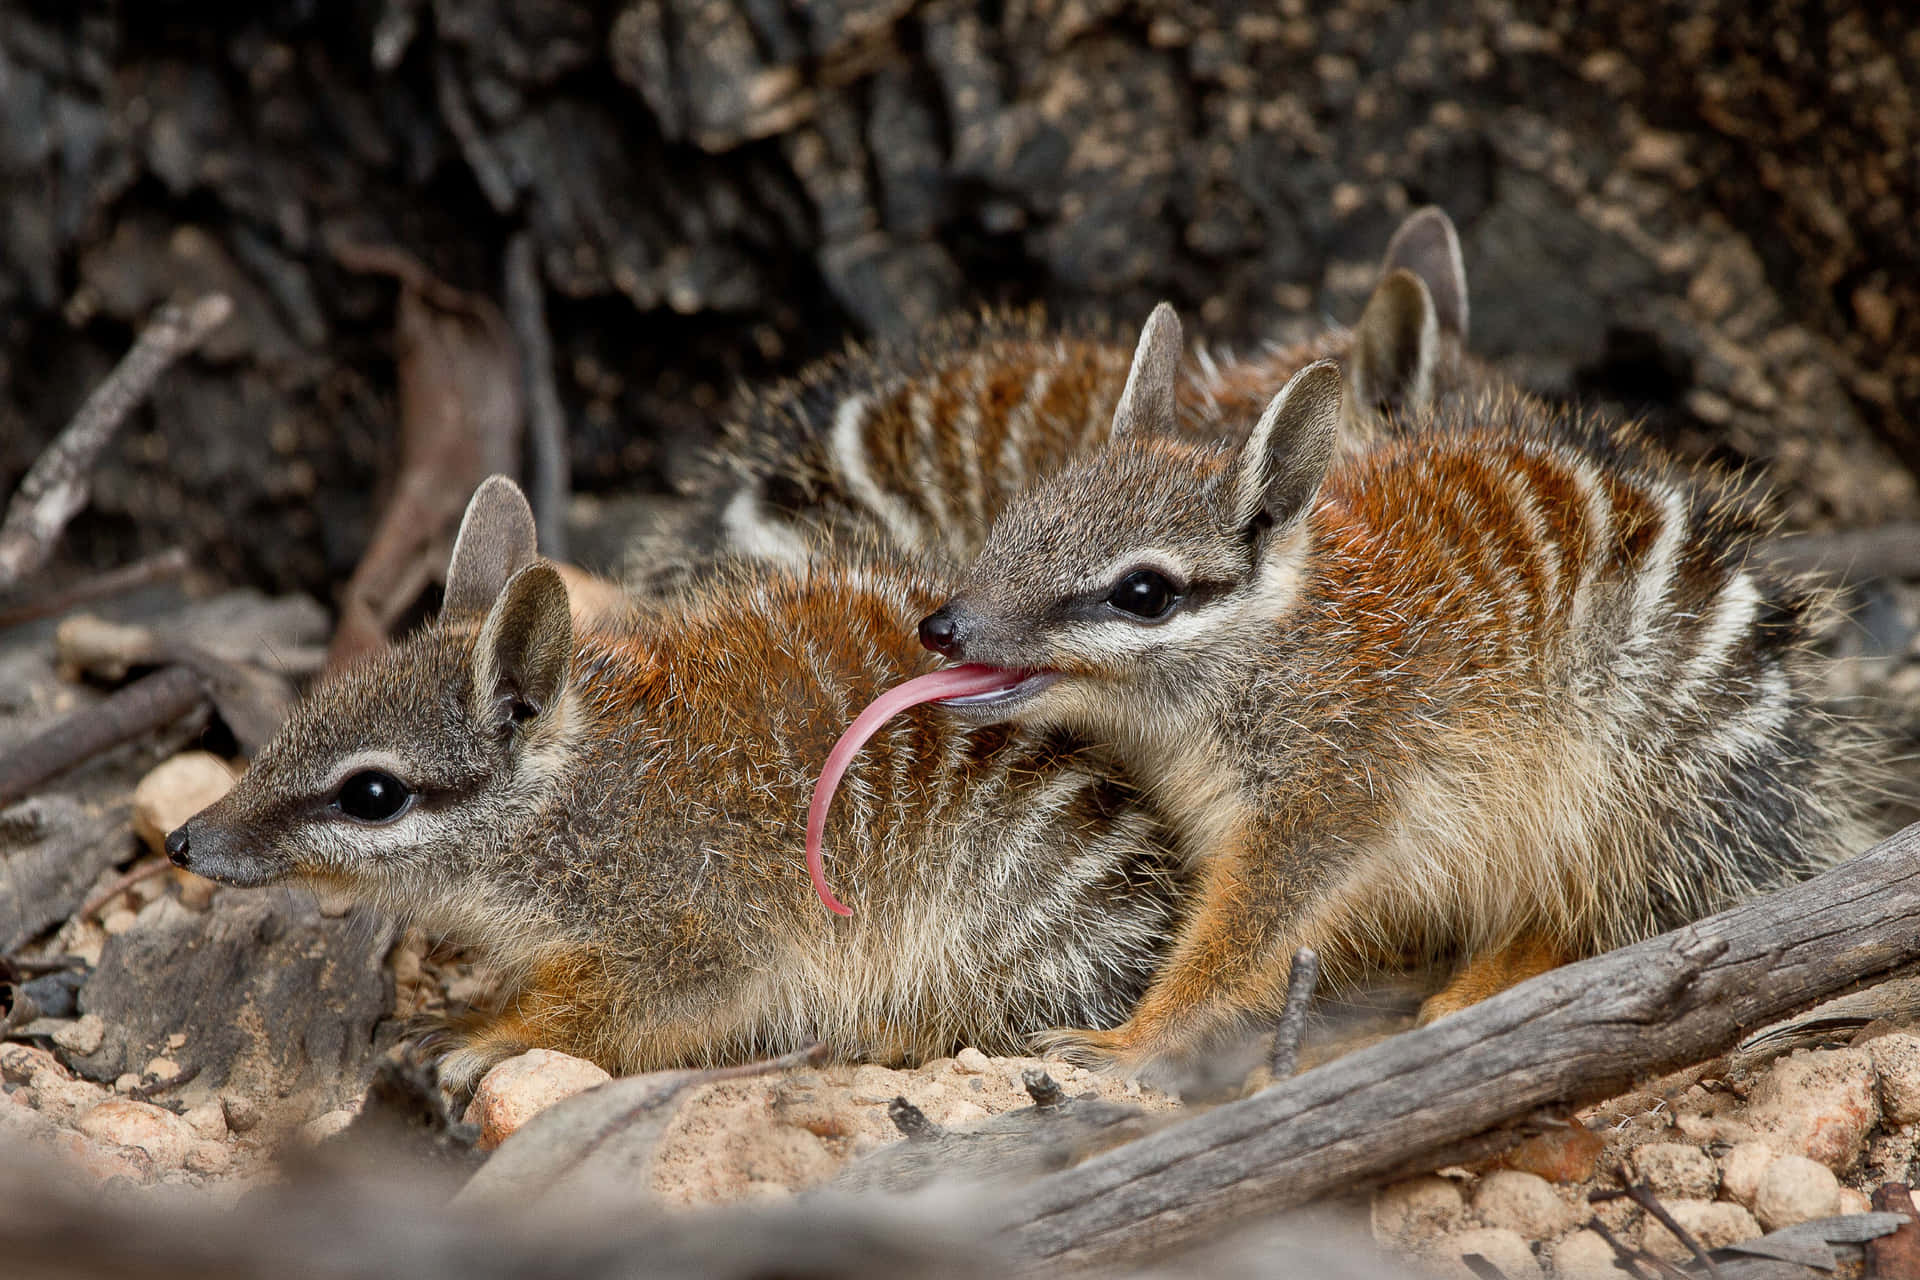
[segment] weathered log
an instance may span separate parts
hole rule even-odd
[[[1049,1265],[1103,1262],[1180,1243],[1249,1213],[1266,1213],[1369,1182],[1549,1103],[1578,1103],[1607,1097],[1637,1078],[1720,1052],[1750,1028],[1920,957],[1920,823],[1819,877],[1647,941],[1553,971],[1463,1012],[1333,1062],[1023,1188],[1007,1227],[1016,1249]]]

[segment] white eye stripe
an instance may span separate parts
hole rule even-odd
[[[1107,567],[1086,580],[1080,593],[1091,596],[1104,596],[1121,580],[1132,573],[1144,570],[1155,572],[1165,578],[1179,591],[1184,591],[1193,576],[1172,553],[1156,548],[1130,553],[1111,562]]]
[[[394,754],[384,751],[373,750],[354,753],[342,759],[321,789],[323,794],[329,797],[337,794],[343,784],[355,774],[366,771],[377,771],[389,774],[412,790],[413,784],[407,764]]]

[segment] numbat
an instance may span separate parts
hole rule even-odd
[[[638,578],[684,561],[686,545],[712,544],[748,558],[799,565],[821,548],[861,541],[964,563],[978,552],[991,522],[1008,500],[1040,476],[1105,444],[1130,367],[1127,347],[1090,338],[1047,332],[1035,316],[1001,316],[949,323],[906,350],[858,351],[827,361],[750,403],[719,460],[732,492],[717,508],[696,507],[698,529],[666,527],[638,540],[629,559]],[[1333,329],[1304,344],[1264,349],[1243,356],[1187,361],[1177,381],[1175,430],[1199,442],[1242,434],[1277,385],[1321,357],[1341,358],[1357,391],[1343,437],[1356,446],[1449,395],[1508,384],[1464,351],[1468,320],[1467,288],[1458,235],[1445,213],[1431,207],[1409,217],[1390,243],[1377,287],[1353,329]]]
[[[1271,1018],[1283,1004],[1290,955],[1312,945],[1335,983],[1415,963],[1453,963],[1453,978],[1422,1010],[1432,1019],[1549,967],[1671,927],[1863,848],[1857,739],[1817,710],[1803,653],[1811,598],[1757,561],[1752,495],[1672,468],[1595,423],[1511,394],[1452,402],[1424,427],[1334,466],[1343,384],[1332,363],[1310,366],[1288,382],[1241,447],[1201,446],[1175,437],[1178,322],[1164,305],[1148,324],[1109,448],[1043,481],[1004,511],[951,601],[920,623],[922,642],[978,676],[997,668],[1000,684],[943,704],[964,721],[1073,729],[1114,747],[1173,823],[1200,879],[1173,954],[1128,1022],[1113,1030],[1060,1030],[1047,1047],[1123,1068],[1178,1061]]]
[[[909,626],[940,598],[926,580],[899,569],[850,561],[801,573],[745,569],[676,601],[576,625],[559,574],[534,554],[534,521],[518,488],[498,476],[476,491],[453,551],[443,615],[421,632],[323,682],[302,702],[231,793],[167,837],[175,864],[240,887],[287,881],[328,885],[476,950],[502,979],[493,1009],[455,1024],[442,1077],[469,1086],[490,1064],[534,1046],[564,1050],[620,1072],[745,1059],[822,1040],[842,1058],[916,1060],[975,1044],[990,1052],[1019,1052],[1031,1032],[1062,1021],[1113,1025],[1142,994],[1171,933],[1182,876],[1165,832],[1109,768],[1058,737],[998,727],[958,732],[935,710],[899,725],[854,776],[849,820],[836,830],[836,867],[861,908],[853,922],[835,922],[815,907],[801,859],[802,816],[813,769],[849,709],[928,664]]]

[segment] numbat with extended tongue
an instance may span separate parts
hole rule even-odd
[[[1756,561],[1753,495],[1712,477],[1684,474],[1602,425],[1511,394],[1451,405],[1417,431],[1334,465],[1342,379],[1331,363],[1306,368],[1273,401],[1241,448],[1197,446],[1171,436],[1179,323],[1163,305],[1144,332],[1112,447],[1043,481],[1004,511],[954,599],[920,623],[922,643],[966,667],[968,689],[944,704],[962,720],[1072,729],[1113,746],[1176,827],[1201,879],[1171,957],[1128,1022],[1114,1030],[1060,1030],[1045,1045],[1103,1066],[1169,1065],[1272,1017],[1282,1006],[1292,952],[1314,946],[1333,984],[1421,962],[1457,966],[1422,1011],[1429,1020],[1565,961],[1671,927],[1749,893],[1800,877],[1864,844],[1860,738],[1815,707],[1804,649],[1812,598]]]
[[[496,1002],[453,1026],[442,1078],[469,1086],[491,1063],[533,1047],[560,1049],[618,1072],[740,1060],[821,1040],[840,1058],[918,1060],[974,1044],[989,1052],[1020,1052],[1030,1032],[1063,1021],[1116,1024],[1144,990],[1173,926],[1182,875],[1164,830],[1112,769],[1058,736],[997,727],[959,732],[932,708],[895,725],[853,778],[852,803],[835,827],[835,870],[861,910],[845,923],[818,910],[801,867],[801,816],[814,769],[848,710],[928,665],[909,627],[940,598],[930,581],[899,567],[847,557],[804,573],[748,568],[646,610],[573,619],[559,574],[534,554],[534,522],[518,489],[498,476],[475,492],[452,555],[443,616],[417,634],[320,683],[227,796],[168,836],[175,864],[241,887],[286,881],[325,884],[474,949],[502,980]]]

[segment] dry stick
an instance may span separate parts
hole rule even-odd
[[[161,669],[117,691],[100,703],[66,717],[0,760],[0,810],[10,806],[49,780],[107,750],[144,735],[210,703],[200,676],[182,664]]]
[[[1617,1266],[1626,1271],[1637,1280],[1662,1280],[1662,1272],[1673,1274],[1676,1270],[1661,1260],[1627,1244],[1614,1235],[1602,1220],[1595,1215],[1586,1225],[1588,1230],[1594,1231],[1614,1252]],[[1656,1269],[1650,1277],[1643,1271],[1642,1264],[1646,1262],[1652,1262]]]
[[[99,910],[121,893],[136,885],[165,873],[171,869],[171,863],[165,858],[157,858],[136,865],[105,888],[88,899],[77,914],[80,919],[92,918]]]
[[[115,368],[86,399],[61,435],[38,458],[21,483],[0,526],[0,588],[10,588],[44,565],[64,527],[89,501],[91,473],[97,459],[132,409],[145,398],[162,371],[196,346],[231,315],[232,304],[225,295],[215,293],[184,305],[164,304]]]
[[[1291,964],[1287,996],[1276,1027],[1274,1043],[1270,1059],[1270,1074],[1274,1082],[1284,1081],[1293,1075],[1296,1068],[1308,1012],[1318,984],[1320,969],[1317,953],[1310,948],[1302,947],[1296,951]]]
[[[1884,578],[1911,580],[1920,579],[1920,522],[1896,522],[1870,529],[1824,534],[1800,534],[1777,538],[1766,545],[1765,557],[1785,569],[1838,578],[1849,583]]]
[[[1909,1217],[1908,1223],[1891,1234],[1866,1242],[1869,1275],[1878,1280],[1920,1280],[1920,1212],[1916,1211],[1910,1188],[1902,1183],[1888,1182],[1873,1192],[1872,1206],[1875,1210],[1903,1213]]]
[[[93,576],[71,586],[55,590],[10,606],[0,605],[0,629],[61,613],[84,604],[119,595],[140,587],[183,576],[191,564],[185,548],[175,547],[123,567]]]
[[[1746,1029],[1777,1019],[1853,984],[1920,958],[1920,823],[1848,862],[1808,881],[1655,938],[1550,972],[1471,1008],[1352,1054],[1027,1186],[1008,1209],[1010,1241],[1023,1255],[1049,1264],[1100,1262],[1211,1233],[1233,1217],[1281,1210],[1443,1155],[1458,1144],[1549,1104],[1579,1104],[1611,1096],[1636,1079],[1721,1052]]]
[[[1699,1244],[1696,1238],[1675,1220],[1648,1185],[1633,1183],[1627,1170],[1623,1166],[1615,1172],[1624,1185],[1622,1190],[1601,1190],[1590,1193],[1588,1202],[1596,1204],[1622,1198],[1630,1199],[1651,1215],[1679,1241],[1705,1269],[1714,1280],[1722,1280],[1722,1271],[1718,1265]]]
[[[551,559],[566,560],[566,506],[570,481],[565,419],[553,376],[553,347],[544,312],[544,303],[532,232],[522,230],[511,239],[505,259],[505,307],[520,355],[532,459],[532,504],[542,552]]]

